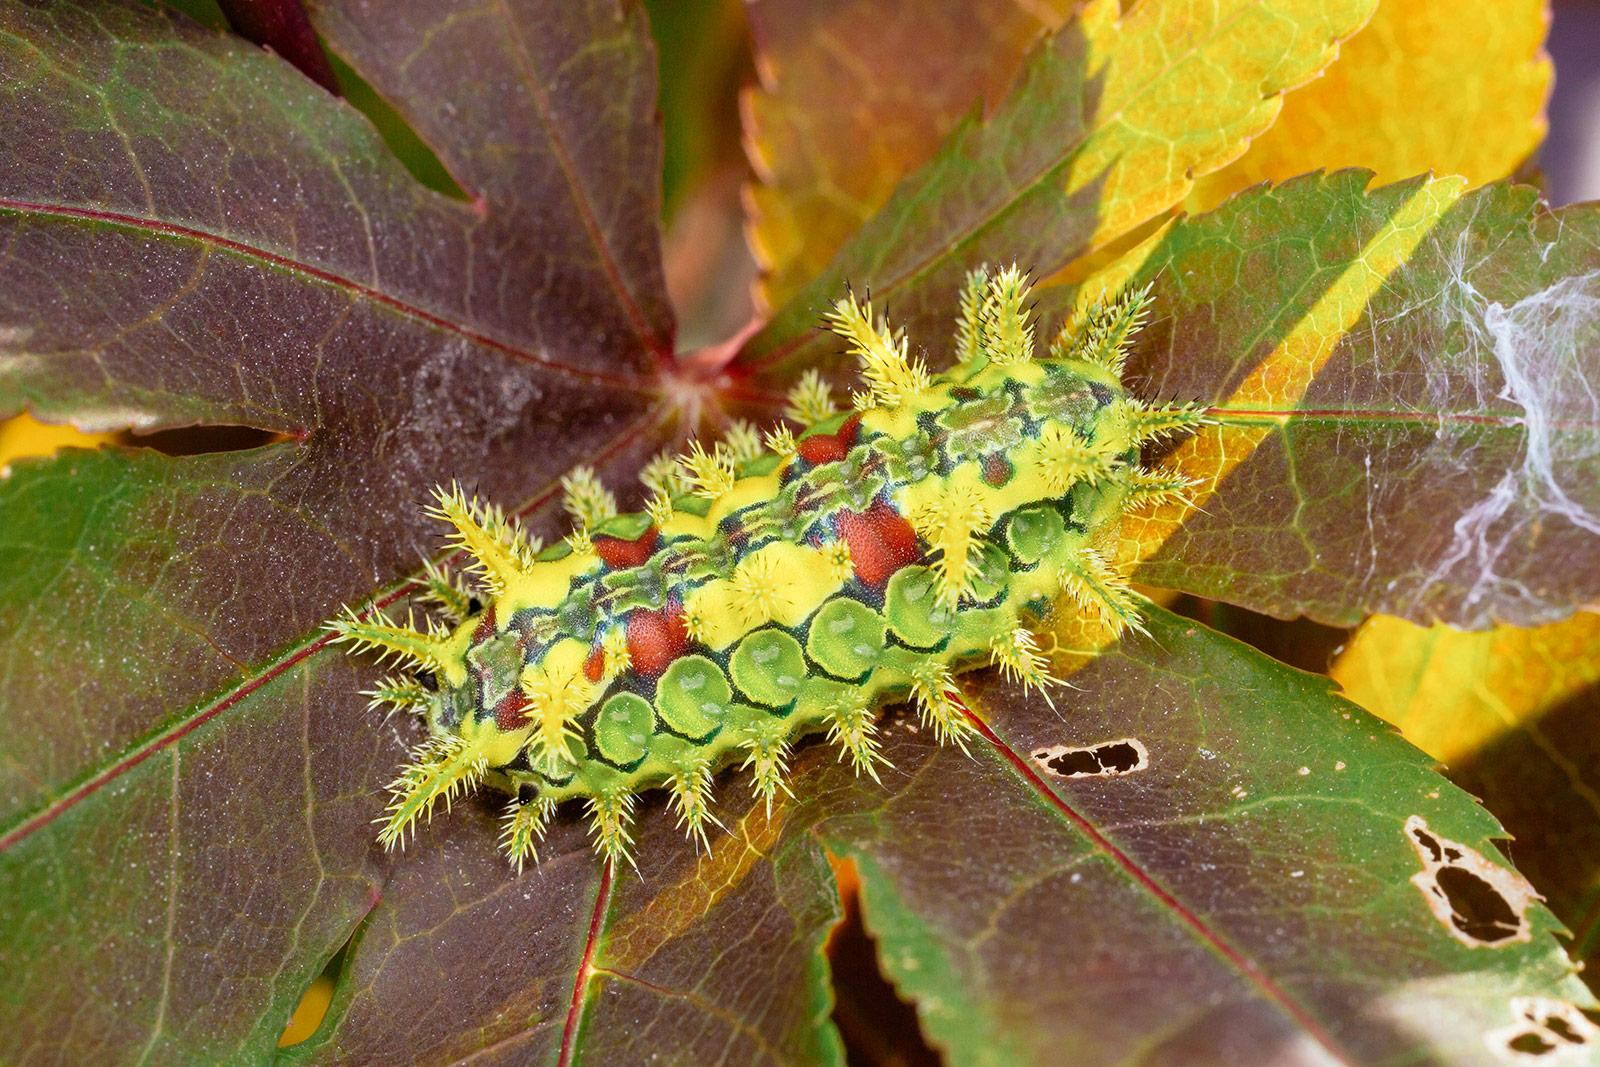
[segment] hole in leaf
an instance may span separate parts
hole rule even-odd
[[[1414,830],[1412,834],[1414,840],[1425,849],[1435,864],[1442,862],[1443,858],[1443,852],[1434,836],[1422,830]]]
[[[347,102],[366,116],[394,155],[419,183],[439,193],[460,201],[469,202],[473,199],[452,177],[439,157],[423,140],[408,122],[368,83],[348,64],[326,47],[333,68]]]
[[[1452,866],[1442,868],[1436,875],[1437,883],[1446,895],[1453,911],[1452,922],[1465,933],[1483,942],[1493,943],[1514,936],[1519,928],[1518,917],[1498,891],[1485,880],[1466,870]]]
[[[1049,774],[1064,778],[1121,776],[1146,769],[1149,762],[1148,751],[1142,742],[1132,737],[1080,747],[1061,745],[1038,749],[1031,756]]]
[[[272,431],[243,425],[199,425],[144,433],[122,432],[114,438],[118,444],[151,449],[170,456],[187,456],[214,453],[244,451],[292,440],[289,436]]]
[[[1406,820],[1405,831],[1423,868],[1409,879],[1421,892],[1431,912],[1457,940],[1471,947],[1499,947],[1531,940],[1532,932],[1526,913],[1533,902],[1540,899],[1530,884],[1516,871],[1496,863],[1466,845],[1445,838],[1431,831],[1421,817],[1413,815]]]
[[[1513,997],[1510,1002],[1511,1014],[1518,1020],[1513,1025],[1485,1034],[1486,1043],[1506,1062],[1515,1063],[1552,1054],[1564,1060],[1570,1051],[1594,1044],[1600,1037],[1600,1030],[1590,1018],[1590,1013],[1568,1001],[1545,997]]]
[[[943,1062],[924,1039],[914,1008],[900,997],[881,969],[877,944],[863,925],[859,900],[859,884],[853,863],[831,856],[838,878],[845,916],[829,937],[828,950],[834,994],[832,1020],[843,1038],[847,1064],[851,1067],[880,1067],[891,1063],[897,1067],[939,1067]]]
[[[1544,1055],[1554,1050],[1555,1046],[1537,1033],[1525,1032],[1509,1040],[1507,1047],[1513,1051],[1527,1055]]]
[[[1585,1038],[1564,1020],[1558,1017],[1549,1017],[1544,1020],[1545,1028],[1567,1043],[1576,1044],[1585,1044]]]

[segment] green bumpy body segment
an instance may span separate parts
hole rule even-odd
[[[769,802],[782,783],[791,744],[803,735],[826,731],[862,771],[879,763],[874,716],[883,703],[910,697],[941,740],[960,741],[972,729],[951,674],[993,662],[1041,689],[1054,683],[1029,631],[1061,599],[1117,630],[1139,624],[1135,601],[1109,562],[1117,525],[1128,506],[1181,495],[1183,478],[1139,467],[1141,444],[1202,420],[1190,407],[1154,407],[1131,398],[1119,381],[1124,351],[1145,310],[1142,292],[1085,309],[1037,359],[1022,275],[1006,270],[970,276],[955,337],[960,360],[948,373],[932,375],[906,356],[906,343],[851,298],[838,304],[830,321],[859,354],[867,387],[852,411],[823,416],[797,437],[785,429],[767,435],[767,447],[699,449],[657,472],[649,514],[618,515],[589,475],[569,486],[569,505],[583,524],[567,541],[539,553],[492,509],[481,509],[457,490],[441,493],[439,509],[477,565],[486,600],[479,602],[431,567],[427,580],[454,627],[418,631],[351,616],[331,625],[352,642],[397,653],[418,669],[377,689],[374,700],[420,711],[431,734],[399,779],[381,838],[391,844],[437,801],[483,781],[513,794],[504,844],[520,865],[563,800],[587,801],[599,850],[612,860],[629,856],[628,817],[637,793],[666,785],[689,832],[704,837],[711,773],[732,761],[744,761]],[[826,415],[826,393],[812,377],[793,398],[801,414]]]

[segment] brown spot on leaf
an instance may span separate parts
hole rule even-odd
[[[1525,914],[1530,905],[1541,898],[1519,873],[1491,861],[1469,847],[1434,834],[1421,817],[1413,815],[1404,826],[1423,868],[1409,880],[1418,887],[1433,914],[1455,938],[1470,947],[1498,947],[1531,940],[1531,927]]]
[[[1038,749],[1031,756],[1049,775],[1066,778],[1120,776],[1145,770],[1149,762],[1148,751],[1142,742],[1132,737],[1081,747],[1059,745]]]

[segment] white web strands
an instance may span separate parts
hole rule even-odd
[[[1507,468],[1485,495],[1455,518],[1449,541],[1417,592],[1418,600],[1434,600],[1429,591],[1442,582],[1460,590],[1461,601],[1450,614],[1456,625],[1480,629],[1501,621],[1530,624],[1558,619],[1570,611],[1570,581],[1541,567],[1548,589],[1536,589],[1501,561],[1515,559],[1554,521],[1600,536],[1600,401],[1595,392],[1600,372],[1600,270],[1568,276],[1509,305],[1486,298],[1471,280],[1464,235],[1448,258],[1450,274],[1434,309],[1446,337],[1460,336],[1463,350],[1452,356],[1437,355],[1423,363],[1432,410],[1500,414],[1511,404],[1520,412],[1507,421],[1522,429],[1521,460]],[[1474,428],[1442,422],[1428,465],[1473,473]]]

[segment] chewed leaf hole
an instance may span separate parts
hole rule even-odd
[[[1065,778],[1122,776],[1147,769],[1149,761],[1148,751],[1142,742],[1134,738],[1126,738],[1080,747],[1060,745],[1037,749],[1031,756],[1047,774]]]
[[[1502,1061],[1509,1063],[1558,1063],[1572,1061],[1588,1062],[1593,1047],[1600,1043],[1600,1028],[1575,1005],[1563,1000],[1541,997],[1517,997],[1510,1001],[1511,1013],[1516,1021],[1511,1025],[1485,1034],[1486,1042]]]
[[[1483,942],[1492,943],[1516,936],[1520,920],[1505,899],[1490,883],[1470,872],[1457,867],[1446,866],[1437,873],[1437,883],[1445,893],[1453,910],[1452,922],[1465,933]]]
[[[188,456],[215,453],[244,451],[292,440],[287,435],[264,429],[242,425],[201,425],[142,433],[123,432],[117,435],[117,442],[124,445],[151,449],[170,456]]]
[[[1532,887],[1518,872],[1492,862],[1471,848],[1433,833],[1419,816],[1410,817],[1404,827],[1423,868],[1409,880],[1418,887],[1433,914],[1457,940],[1471,947],[1499,947],[1532,939],[1526,912],[1533,902],[1540,899]]]

